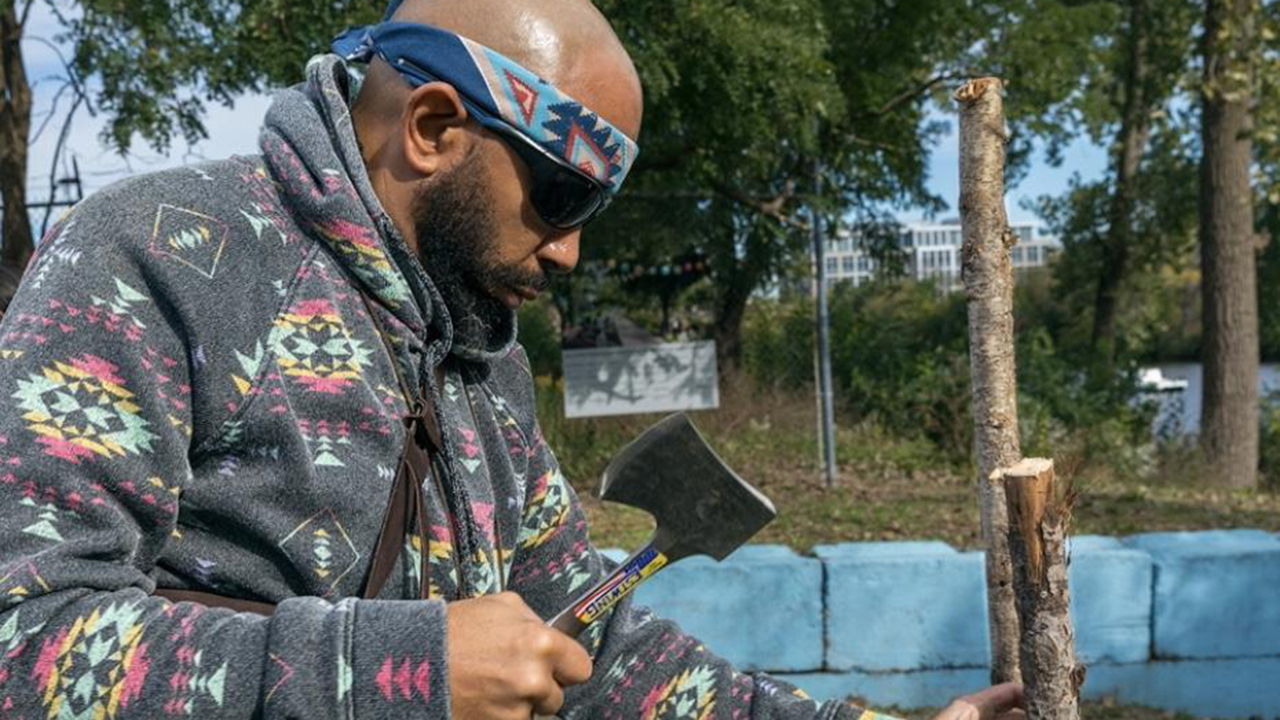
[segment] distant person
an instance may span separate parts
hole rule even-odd
[[[838,701],[821,704],[766,676],[741,674],[670,623],[623,602],[576,641],[542,624],[606,571],[580,507],[538,427],[528,362],[515,340],[515,309],[577,263],[581,227],[609,204],[636,157],[643,98],[634,68],[608,24],[587,0],[408,0],[389,9],[389,22],[348,33],[306,67],[306,82],[277,94],[261,133],[261,154],[132,178],[85,199],[44,242],[0,328],[0,390],[10,403],[0,422],[0,635],[0,705],[6,718],[308,718],[510,718],[555,713],[577,718],[856,718],[860,712]],[[1021,702],[1017,686],[1001,686],[953,706],[944,717],[988,718]]]

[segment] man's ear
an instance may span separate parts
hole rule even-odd
[[[466,154],[468,143],[472,141],[465,129],[469,114],[457,91],[452,85],[442,82],[431,82],[414,89],[408,99],[402,121],[402,134],[405,159],[410,168],[424,176],[429,176],[458,161]]]

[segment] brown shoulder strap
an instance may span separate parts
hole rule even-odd
[[[232,609],[239,612],[251,612],[268,616],[274,613],[275,605],[268,603],[214,594],[205,592],[162,588],[156,588],[154,595],[164,597],[174,602],[190,601],[212,607],[220,607]]]
[[[405,419],[406,437],[394,485],[374,552],[372,565],[361,597],[374,598],[380,592],[395,565],[400,553],[411,522],[415,522],[420,542],[420,597],[425,597],[429,581],[427,576],[429,548],[422,496],[422,483],[434,470],[430,455],[437,448],[431,444],[440,436],[431,403],[419,403],[413,415]]]
[[[422,483],[435,469],[430,455],[439,451],[441,438],[430,393],[416,398],[400,369],[390,338],[384,328],[368,295],[360,291],[365,307],[385,347],[410,414],[405,419],[405,439],[395,481],[374,551],[372,565],[361,596],[367,598],[376,597],[386,582],[400,554],[411,521],[416,523],[420,546],[419,582],[421,599],[427,597],[429,585],[429,539],[422,497]]]

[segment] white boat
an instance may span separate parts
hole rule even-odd
[[[1180,378],[1167,378],[1159,367],[1143,368],[1139,370],[1139,385],[1143,391],[1152,392],[1169,393],[1185,391],[1189,386],[1189,380]]]

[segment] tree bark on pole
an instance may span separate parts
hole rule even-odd
[[[1029,720],[1079,720],[1079,690],[1086,670],[1076,660],[1073,628],[1069,613],[1068,562],[1066,547],[1073,497],[1071,492],[1060,493],[1056,489],[1053,462],[1045,459],[1027,459],[1001,472],[1010,522],[1008,537],[1015,577],[1016,605],[1023,633],[1020,643],[1020,667],[1026,687],[1027,712]]]
[[[1018,654],[1019,627],[1014,601],[1007,534],[1008,522],[1003,486],[998,482],[998,469],[1014,465],[1020,458],[1016,398],[1016,381],[1013,334],[1011,247],[1017,240],[1009,228],[1004,201],[1004,170],[1007,136],[1002,103],[1003,85],[998,78],[983,78],[970,81],[954,95],[960,106],[960,208],[963,234],[962,271],[968,298],[970,361],[982,529],[986,550],[986,576],[992,652],[992,683],[1020,681]]]

